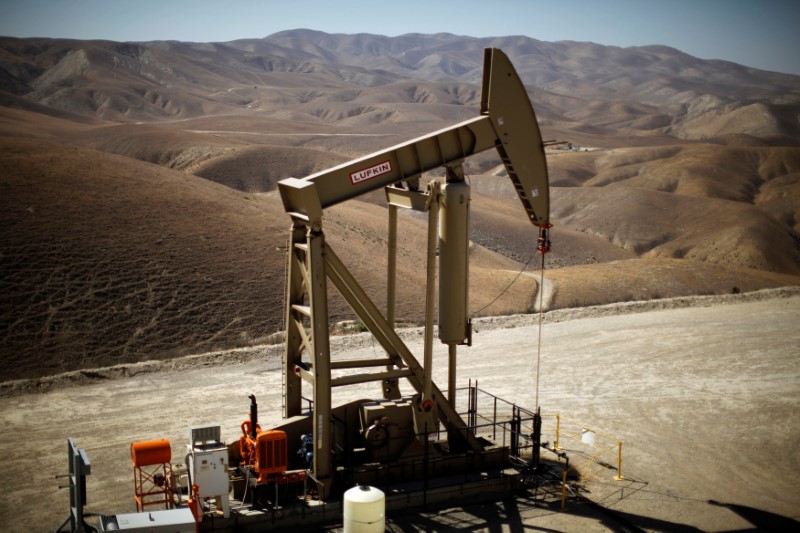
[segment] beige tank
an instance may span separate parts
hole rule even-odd
[[[439,234],[439,337],[444,344],[465,344],[469,335],[468,328],[468,295],[469,217],[470,187],[465,181],[451,181],[442,186],[442,200],[440,209]]]

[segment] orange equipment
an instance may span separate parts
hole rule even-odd
[[[173,477],[171,462],[171,447],[168,438],[148,441],[137,442],[131,443],[131,454],[134,473],[134,495],[138,512],[144,511],[146,506],[159,505],[164,504],[166,509],[172,509],[174,505],[174,494],[171,484]]]
[[[256,426],[256,437],[254,441],[249,430],[249,421],[245,421],[242,425],[243,435],[239,438],[239,443],[243,466],[252,466],[254,471],[258,476],[257,482],[261,483],[273,480],[288,469],[288,441],[286,433],[281,430],[275,430],[261,431],[260,427]]]
[[[244,466],[249,466],[253,465],[255,459],[254,455],[255,447],[255,440],[257,436],[261,431],[260,425],[256,424],[254,428],[250,420],[245,420],[241,425],[242,435],[239,440],[240,453],[242,458],[241,465]]]
[[[270,481],[276,476],[285,472],[288,468],[288,445],[287,436],[285,432],[281,430],[270,430],[258,434],[256,440],[256,446],[255,469],[259,476],[257,481],[258,483]]]
[[[199,533],[200,529],[200,523],[203,518],[203,512],[201,500],[199,496],[199,488],[197,484],[192,484],[189,498],[187,504],[188,508],[190,509],[195,520],[196,528],[196,532]]]
[[[281,430],[274,430],[262,431],[257,422],[257,405],[255,397],[251,394],[250,419],[243,421],[241,425],[242,435],[239,440],[240,451],[242,458],[241,465],[247,467],[252,466],[254,471],[258,476],[257,483],[270,482],[274,480],[288,469],[288,441],[286,433]]]

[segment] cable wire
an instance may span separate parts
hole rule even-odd
[[[533,258],[533,255],[531,255],[514,278],[493,300],[483,307],[477,311],[473,312],[473,315],[477,315],[489,307],[502,297],[506,293],[522,274],[531,262]]]
[[[541,349],[542,326],[543,320],[543,305],[544,283],[545,254],[541,254],[541,275],[539,287],[539,310],[538,333],[537,351],[536,372],[535,405],[538,411],[539,405],[539,392]]]

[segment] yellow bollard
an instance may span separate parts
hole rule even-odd
[[[567,471],[565,468],[562,472],[562,496],[561,511],[564,511],[565,509],[566,489],[566,485]]]
[[[622,441],[618,441],[618,472],[614,479],[619,481],[624,479],[621,468],[622,456]]]

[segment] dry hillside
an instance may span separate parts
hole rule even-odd
[[[3,206],[0,224],[4,231],[0,261],[3,295],[0,306],[3,328],[3,380],[204,351],[215,348],[261,342],[281,328],[288,221],[276,194],[247,194],[192,175],[122,157],[35,140],[1,138],[0,164]],[[330,241],[376,301],[382,303],[385,266],[385,214],[380,207],[353,202],[333,210],[329,217]],[[423,261],[425,229],[418,220],[404,220],[398,275],[404,285],[397,317],[417,322],[423,310],[424,269],[417,268]],[[518,263],[478,247],[473,250],[474,302],[484,306],[507,284]],[[530,279],[494,304],[493,313],[530,309],[536,284]],[[352,318],[343,301],[334,299],[331,314],[334,321]]]
[[[527,85],[545,137],[569,142],[549,149],[554,251],[547,256],[543,305],[554,308],[695,294],[718,294],[800,284],[800,78],[691,57],[666,47],[615,48],[583,43],[548,43],[520,37],[474,39],[445,34],[395,37],[332,35],[300,30],[230,43],[140,43],[0,38],[0,282],[0,356],[5,380],[261,342],[282,328],[287,218],[275,189],[280,178],[304,175],[473,117],[478,113],[483,46],[498,46],[508,53]],[[464,162],[472,187],[470,305],[474,315],[528,312],[534,309],[540,271],[534,229],[527,221],[497,155],[485,153]],[[330,209],[325,221],[327,237],[380,307],[385,299],[386,213],[380,193]],[[413,323],[422,320],[424,223],[406,213],[401,220],[398,316]],[[345,304],[332,293],[332,321],[353,318]]]

